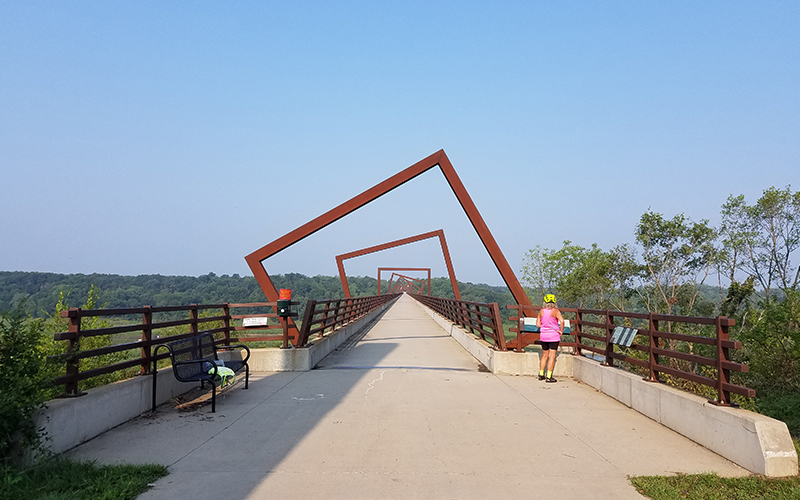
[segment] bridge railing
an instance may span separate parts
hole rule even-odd
[[[478,336],[483,340],[491,343],[496,350],[506,351],[506,340],[499,305],[495,303],[482,303],[421,295],[411,294],[412,297],[455,324],[459,325],[474,335]]]
[[[158,345],[208,333],[213,334],[219,345],[252,342],[279,342],[286,348],[290,343],[289,333],[276,314],[277,302],[253,303],[196,304],[176,306],[84,310],[76,307],[62,312],[61,316],[68,319],[68,331],[54,334],[54,340],[66,342],[65,353],[49,357],[51,362],[63,363],[65,373],[52,380],[52,385],[64,387],[66,395],[80,395],[79,383],[96,377],[107,376],[93,383],[99,385],[124,378],[150,372],[153,362],[168,359],[168,354],[162,350],[155,359],[152,353]],[[302,345],[307,344],[309,334],[316,333],[322,335],[359,318],[395,297],[396,295],[322,301],[309,301],[306,306],[306,316],[312,310],[312,321],[303,324],[300,333],[305,335]],[[109,341],[101,343],[102,347],[88,348],[86,339],[109,335]],[[110,320],[116,325],[99,328],[88,327],[99,318]],[[298,306],[298,302],[291,301],[291,306]]]
[[[307,303],[299,335],[297,346],[305,346],[312,335],[316,335],[320,338],[366,315],[385,304],[397,298],[401,294],[386,294],[373,296],[322,300],[312,300]]]
[[[615,360],[621,362],[624,368],[642,375],[646,380],[657,382],[664,381],[706,396],[716,393],[716,399],[710,402],[722,405],[731,405],[731,393],[754,398],[756,390],[732,383],[731,372],[747,373],[750,369],[747,365],[732,361],[730,357],[731,349],[741,349],[741,342],[729,339],[729,328],[735,325],[735,321],[726,317],[696,317],[586,309],[560,308],[564,318],[570,320],[572,341],[566,341],[561,345],[573,347],[575,355],[581,355],[586,351],[609,366],[614,366]],[[538,340],[538,334],[524,333],[518,326],[510,328],[517,336],[508,346],[518,351]],[[611,342],[616,327],[627,327],[635,330],[633,341],[628,348]],[[519,325],[520,317],[536,317],[541,307],[509,305],[508,309],[516,310],[518,315],[508,318]]]

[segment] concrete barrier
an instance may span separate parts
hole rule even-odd
[[[786,424],[781,421],[750,411],[713,405],[703,398],[662,384],[645,381],[641,377],[617,368],[604,366],[596,361],[575,356],[573,365],[574,377],[658,422],[750,471],[772,477],[794,476],[798,474],[798,457]]]
[[[145,375],[88,390],[86,395],[73,398],[55,399],[48,402],[46,408],[35,417],[37,426],[43,429],[47,438],[45,445],[52,453],[62,453],[150,410],[152,405],[152,375]],[[364,317],[345,326],[305,348],[295,349],[252,349],[249,364],[251,372],[266,371],[308,371],[349,337],[370,326],[394,301],[382,306]],[[170,368],[159,370],[156,401],[158,405],[195,388],[196,384],[177,382]],[[223,359],[229,358],[231,353],[226,352],[219,355]]]
[[[716,406],[698,396],[658,383],[647,382],[638,376],[618,368],[604,366],[594,360],[561,352],[557,359],[554,375],[572,377],[592,387],[752,472],[771,477],[793,476],[798,474],[798,457],[786,424],[781,421],[746,410]],[[489,344],[470,334],[425,306],[418,303],[443,329],[494,374],[531,376],[538,375],[538,352],[501,352],[493,350]]]
[[[38,427],[44,430],[46,438],[45,447],[53,453],[60,453],[72,448],[150,410],[152,406],[152,375],[144,375],[88,390],[86,395],[72,398],[56,399],[48,401],[46,408],[37,415],[35,419]],[[174,378],[171,370],[162,370],[158,373],[157,396],[156,400],[159,405],[191,389],[195,386],[179,382]]]

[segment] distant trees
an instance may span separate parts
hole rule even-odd
[[[265,297],[254,277],[246,277],[209,274],[199,277],[151,275],[135,276],[37,273],[29,272],[0,272],[0,309],[8,308],[24,299],[27,308],[34,316],[52,318],[54,307],[60,303],[66,303],[68,297],[87,297],[92,294],[96,307],[114,308],[173,305],[263,302]],[[295,272],[282,275],[273,275],[272,279],[277,288],[288,288],[293,290],[293,300],[302,304],[311,299],[317,300],[339,298],[344,296],[339,276],[319,276],[309,277]],[[460,283],[462,294],[474,301],[491,302],[497,297],[503,305],[513,300],[505,287]],[[378,281],[373,277],[351,277],[347,279],[352,296],[375,295]],[[432,283],[433,294],[452,298],[452,289],[448,278],[433,278]],[[388,283],[384,279],[383,292]]]
[[[635,261],[632,249],[627,245],[619,245],[606,253],[595,244],[588,248],[581,247],[567,240],[559,250],[551,250],[538,246],[527,253],[522,271],[522,280],[532,288],[531,298],[534,303],[539,302],[546,293],[556,293],[561,303],[579,307],[605,309],[610,308],[624,309],[632,290],[634,277],[641,271]]]

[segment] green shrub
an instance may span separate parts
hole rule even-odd
[[[800,437],[800,393],[794,392],[765,392],[757,394],[756,405],[758,412],[783,421],[786,423],[792,436]]]
[[[43,370],[46,360],[41,344],[43,337],[43,321],[29,318],[21,304],[11,310],[3,312],[0,316],[0,459],[3,464],[19,462],[27,448],[39,448],[41,441],[41,435],[33,420],[35,412],[44,406],[46,398],[46,391],[42,378]]]
[[[62,312],[69,310],[69,294],[61,290],[53,314],[49,315],[44,325],[46,333],[43,343],[43,348],[47,356],[53,356],[55,360],[44,367],[46,371],[45,378],[51,380],[65,374],[65,361],[67,354],[67,341],[53,341],[53,334],[68,331],[69,319],[60,317]],[[134,351],[122,351],[85,358],[79,361],[80,371],[87,371],[125,361],[138,353]],[[125,370],[97,376],[79,382],[80,391],[97,387],[128,378],[138,373],[138,366]],[[112,346],[113,340],[110,335],[80,337],[75,353]],[[112,327],[111,323],[97,316],[87,316],[82,319],[80,330],[84,331]],[[99,301],[100,292],[95,286],[91,285],[84,304],[78,306],[83,310],[91,310],[102,306]],[[50,388],[49,394],[51,398],[63,393],[63,386]]]

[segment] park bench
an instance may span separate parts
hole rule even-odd
[[[157,364],[157,353],[162,346],[168,349],[174,375],[177,380],[183,382],[200,382],[203,389],[206,381],[210,382],[212,386],[212,413],[215,412],[215,404],[217,383],[222,383],[222,378],[218,376],[217,371],[221,364],[218,355],[218,351],[231,350],[240,348],[245,350],[246,354],[243,359],[224,360],[223,365],[236,373],[245,368],[245,385],[244,390],[248,388],[249,371],[248,360],[250,356],[250,349],[244,345],[218,346],[212,334],[206,333],[197,336],[179,340],[157,346],[153,353],[153,369],[152,410],[156,410]]]

